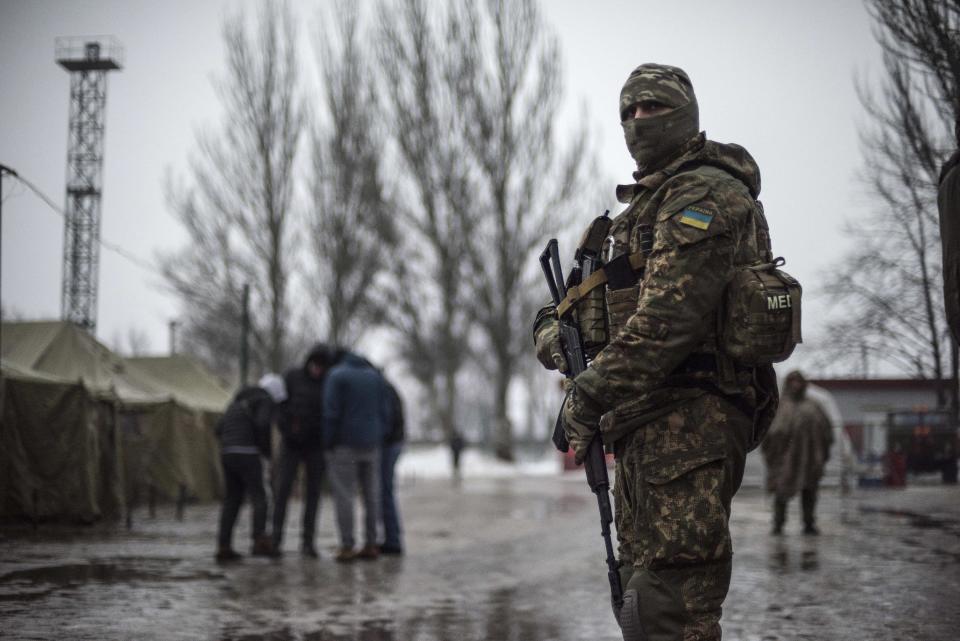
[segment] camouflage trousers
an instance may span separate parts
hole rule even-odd
[[[719,620],[730,580],[732,548],[728,524],[732,499],[741,482],[753,420],[719,396],[705,394],[630,433],[616,443],[615,502],[618,543],[625,587],[638,589],[640,616],[648,641],[712,641],[721,639]]]

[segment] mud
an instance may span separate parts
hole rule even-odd
[[[130,533],[121,528],[5,528],[0,531],[0,637],[14,639],[129,639],[451,641],[488,639],[514,641],[617,640],[620,634],[611,615],[594,499],[577,473],[558,479],[474,480],[455,486],[433,481],[406,485],[400,489],[408,555],[343,565],[331,560],[336,541],[329,503],[321,506],[320,560],[303,560],[297,552],[299,505],[291,509],[286,553],[280,560],[250,559],[229,566],[213,563],[216,506],[190,507],[182,523],[161,508],[159,518],[140,520]],[[960,626],[960,490],[940,486],[858,492],[844,498],[833,489],[823,492],[819,508],[821,537],[800,535],[799,505],[793,504],[785,536],[770,537],[767,499],[758,489],[745,488],[736,498],[732,523],[735,546],[734,575],[723,618],[724,638],[744,641],[954,639]],[[249,546],[246,510],[235,540],[241,552]]]

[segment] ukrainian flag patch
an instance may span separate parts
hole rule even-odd
[[[702,230],[707,230],[712,222],[714,215],[702,209],[691,207],[687,207],[681,214],[679,222]]]

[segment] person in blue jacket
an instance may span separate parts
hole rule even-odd
[[[324,385],[323,408],[323,440],[327,463],[328,477],[335,504],[341,546],[335,559],[343,563],[357,558],[372,559],[378,558],[377,529],[380,513],[380,459],[381,447],[390,422],[390,398],[386,383],[381,374],[365,359],[349,351],[342,351],[338,355],[332,368],[328,371]],[[364,544],[358,553],[355,549],[354,526],[354,501],[358,480],[364,511]]]

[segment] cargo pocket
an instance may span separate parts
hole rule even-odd
[[[630,287],[613,290],[608,289],[605,294],[606,298],[607,311],[609,318],[609,336],[610,340],[616,337],[625,326],[627,321],[636,311],[639,297],[640,284]]]
[[[661,455],[644,461],[644,488],[646,492],[643,529],[649,534],[650,567],[696,564],[729,558],[731,551],[727,514],[723,500],[724,466],[725,453],[720,445],[709,445],[698,449]]]

